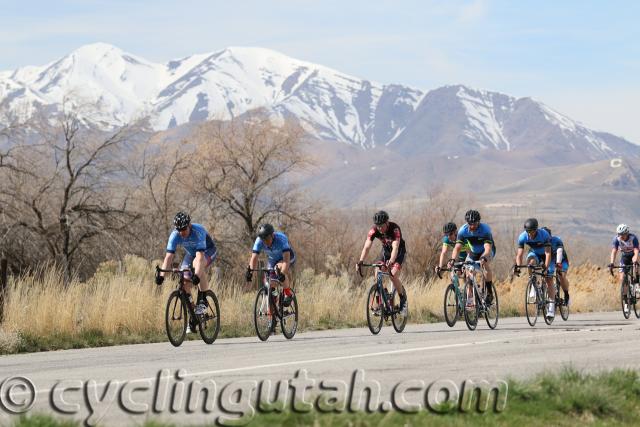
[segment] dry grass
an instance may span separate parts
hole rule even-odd
[[[71,337],[93,332],[108,337],[162,337],[164,333],[164,306],[168,295],[174,288],[169,280],[160,289],[152,283],[153,264],[135,257],[127,257],[124,264],[124,273],[119,273],[117,263],[104,263],[88,282],[73,281],[68,287],[63,287],[60,272],[50,268],[36,274],[15,278],[9,286],[3,322],[0,326],[0,353],[13,352],[19,345],[21,335],[42,340],[60,336]],[[316,274],[309,268],[297,274],[297,292],[301,316],[299,329],[306,330],[365,325],[364,303],[372,278],[368,278],[357,284],[352,283],[349,274],[333,275]],[[601,270],[591,264],[572,268],[569,277],[572,288],[572,312],[618,310],[618,287],[605,269]],[[239,284],[230,283],[218,284],[212,286],[219,296],[222,314],[221,336],[253,335],[252,312],[255,293],[241,293]],[[442,318],[443,296],[448,280],[429,281],[414,279],[405,281],[410,302],[411,322],[425,322]],[[524,276],[511,282],[497,282],[501,315],[523,314],[523,297],[526,280]]]

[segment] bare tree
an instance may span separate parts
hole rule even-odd
[[[74,264],[80,261],[80,254],[86,245],[105,233],[122,230],[135,215],[128,208],[129,199],[126,191],[116,191],[126,184],[123,165],[118,161],[129,137],[135,132],[135,127],[121,127],[107,134],[85,128],[76,114],[66,113],[60,117],[57,125],[40,124],[36,133],[14,143],[3,158],[4,165],[0,170],[0,178],[4,184],[0,187],[0,197],[5,215],[12,227],[20,227],[45,247],[49,256],[64,268],[65,279],[69,280]]]
[[[280,225],[304,222],[310,222],[310,207],[297,187],[289,180],[295,172],[300,171],[310,165],[303,151],[305,133],[301,127],[286,120],[282,126],[277,125],[260,111],[247,116],[227,122],[209,122],[201,126],[196,136],[197,143],[196,164],[193,169],[194,177],[194,191],[204,193],[220,215],[237,219],[240,223],[241,240],[246,244],[252,240],[260,223],[274,220]]]

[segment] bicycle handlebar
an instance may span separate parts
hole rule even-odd
[[[372,264],[366,263],[359,263],[357,264],[358,268],[358,272],[361,277],[363,277],[362,270],[361,272],[361,267],[375,267],[379,268],[387,266],[383,263],[370,263]],[[389,270],[385,272],[383,272],[383,274],[387,274],[393,278],[393,274],[391,273],[391,269],[387,269]]]

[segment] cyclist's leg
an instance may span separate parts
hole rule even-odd
[[[215,247],[204,252],[202,259],[203,260],[199,262],[197,258],[194,261],[194,268],[200,279],[199,289],[203,292],[209,289],[209,285],[208,281],[210,268],[217,256],[217,251]]]
[[[190,294],[192,289],[192,276],[191,271],[186,271],[183,276],[183,283],[184,283],[183,287],[187,294]],[[180,270],[184,270],[192,267],[193,259],[194,259],[189,253],[185,253],[185,255],[180,265]]]
[[[554,284],[554,280],[553,275],[555,271],[555,263],[551,262],[549,266],[548,273],[546,280],[549,297],[552,301],[555,301],[556,296],[556,292]],[[561,274],[561,271],[557,273]]]
[[[620,260],[620,266],[625,266],[632,265],[632,255],[633,257],[632,253],[631,256],[627,256],[623,254],[623,255]],[[621,286],[624,282],[624,279],[625,273],[624,269],[621,269],[619,274]],[[624,287],[623,291],[625,296],[628,292],[628,287],[629,283],[627,283]]]

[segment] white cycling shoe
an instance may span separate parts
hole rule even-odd
[[[554,302],[550,302],[548,305],[547,313],[546,317],[550,319],[553,319],[555,316],[555,304]]]

